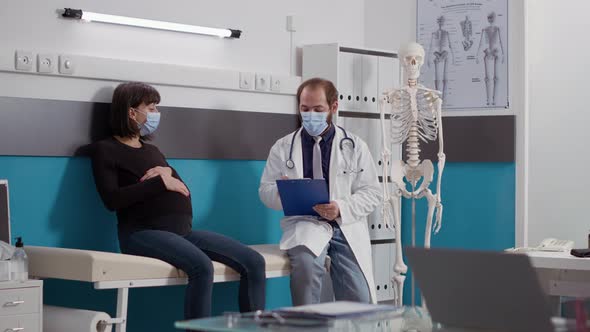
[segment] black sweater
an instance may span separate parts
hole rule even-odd
[[[163,181],[160,176],[141,182],[139,181],[145,174],[147,170],[157,166],[170,167],[165,158],[156,146],[150,144],[142,143],[142,148],[134,148],[122,143],[112,137],[94,144],[92,154],[92,167],[96,186],[106,208],[112,211],[116,211],[120,230],[129,232],[144,229],[154,229],[168,231],[183,235],[191,231],[192,215],[191,199],[179,193],[167,190]],[[182,181],[176,171],[172,168],[172,176]]]

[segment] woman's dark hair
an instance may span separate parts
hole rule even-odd
[[[129,82],[118,85],[113,94],[110,113],[110,125],[112,134],[122,137],[130,137],[139,136],[140,131],[136,123],[129,118],[129,108],[135,108],[142,104],[148,105],[153,103],[158,104],[160,101],[160,94],[155,88],[147,84],[139,82]]]

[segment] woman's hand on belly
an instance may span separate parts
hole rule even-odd
[[[167,190],[170,191],[177,192],[187,197],[191,194],[185,184],[181,181],[175,178],[170,175],[163,175],[165,176],[161,176]]]
[[[140,180],[140,182],[144,181],[157,176],[161,176],[162,177],[167,176],[171,176],[172,174],[172,169],[169,167],[164,167],[158,166],[148,170],[145,174]]]

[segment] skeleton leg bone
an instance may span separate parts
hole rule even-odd
[[[492,105],[495,105],[495,103],[497,88],[498,81],[497,70],[498,56],[496,56],[494,57],[493,68],[494,75],[493,82],[493,90],[492,101]]]
[[[425,158],[417,167],[412,167],[407,164],[404,168],[405,177],[412,185],[412,190],[411,194],[412,200],[412,245],[415,245],[414,241],[415,231],[415,200],[420,199],[428,195],[429,192],[432,197],[429,187],[432,182],[434,174],[434,167],[431,161]],[[429,203],[429,218],[427,221],[425,243],[425,247],[429,247],[430,243],[432,217],[436,200],[433,204]],[[413,275],[411,282],[412,306],[415,304],[415,285]],[[421,178],[422,180],[419,187],[415,188],[416,183],[420,181]],[[432,210],[430,210],[430,205],[432,205]]]
[[[493,105],[495,101],[494,100],[494,84],[496,76],[495,70],[496,64],[498,58],[492,50],[486,50],[484,58],[485,72],[486,93],[487,99],[487,105]]]
[[[405,184],[403,180],[403,168],[407,165],[399,159],[392,168],[392,176],[391,174],[393,188],[393,192],[390,198],[390,203],[392,207],[392,211],[394,224],[396,244],[396,261],[394,267],[394,273],[407,273],[407,267],[403,260],[401,234],[401,201],[400,203],[401,196],[410,197],[410,193],[405,188]]]
[[[392,212],[393,216],[396,241],[396,252],[395,263],[393,269],[394,273],[393,282],[394,289],[396,297],[395,299],[396,305],[402,305],[403,301],[403,291],[405,279],[405,275],[407,272],[407,265],[404,263],[402,250],[401,231],[401,219],[400,196],[401,192],[395,189],[395,193],[391,197]]]
[[[490,96],[491,92],[490,80],[488,72],[488,56],[486,51],[486,55],[484,57],[484,67],[485,75],[484,79],[486,88],[486,95],[487,105],[490,105]]]
[[[426,197],[428,204],[428,209],[426,223],[425,227],[424,248],[430,248],[431,244],[431,236],[433,231],[432,228],[432,222],[437,202],[437,198],[435,194],[433,194],[431,190],[427,188],[425,191],[423,191],[422,197]],[[426,302],[423,296],[421,296],[422,308],[426,309]]]
[[[394,293],[394,305],[401,307],[403,304],[403,292],[406,276],[402,274],[397,274],[393,277]]]
[[[439,68],[440,68],[440,61],[437,56],[437,58],[434,60],[435,70],[435,89],[440,91],[441,85],[441,76]]]
[[[401,196],[410,197],[410,193],[406,190],[404,180],[403,182],[404,170],[407,165],[402,160],[392,161],[391,170],[391,178],[393,189],[393,191],[389,201],[392,207],[391,212],[393,217],[396,243],[396,252],[395,263],[393,268],[394,272],[393,283],[396,298],[395,299],[397,305],[402,305],[403,295],[403,290],[405,279],[405,274],[408,268],[403,259],[401,232]]]
[[[443,73],[442,90],[439,90],[442,92],[442,96],[443,100],[445,100],[447,95],[448,83],[447,77],[448,73],[447,74],[448,64],[448,57],[445,57],[444,62]]]

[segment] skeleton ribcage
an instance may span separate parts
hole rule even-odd
[[[416,96],[416,102],[417,112],[413,114],[412,109],[411,96],[409,92],[405,90],[394,90],[388,96],[390,109],[390,138],[392,144],[401,144],[407,140],[412,126],[416,127],[419,138],[424,142],[436,140],[438,131],[437,113],[433,103],[439,96],[438,92],[422,88],[418,88]]]

